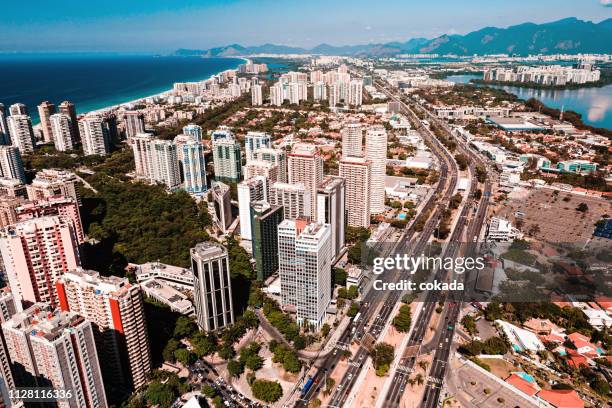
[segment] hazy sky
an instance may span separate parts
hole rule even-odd
[[[235,43],[246,45],[260,45],[266,42],[309,47],[325,42],[335,45],[355,44],[401,40],[417,37],[431,38],[446,33],[465,33],[487,26],[503,27],[524,22],[546,22],[572,16],[597,22],[612,17],[612,0],[339,0],[251,0],[247,1],[233,0],[61,0],[57,1],[27,0],[23,1],[3,1],[0,28],[0,51],[92,51],[165,52],[180,48],[207,48]]]

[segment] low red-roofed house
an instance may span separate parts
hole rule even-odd
[[[591,340],[586,336],[580,333],[576,332],[568,335],[568,339],[572,342],[576,350],[577,354],[583,355],[592,358],[597,358],[600,354],[599,348],[588,340]]]
[[[539,391],[539,387],[534,383],[530,382],[526,380],[522,377],[514,373],[505,379],[505,383],[506,382],[524,393],[530,396],[534,395]]]
[[[580,397],[575,390],[541,390],[536,396],[547,402],[553,406],[557,408],[584,408],[584,402]]]
[[[575,352],[574,350],[567,349],[568,353],[567,358],[567,362],[569,366],[573,368],[578,369],[582,367],[586,367],[589,365],[587,357],[584,356],[576,353]]]

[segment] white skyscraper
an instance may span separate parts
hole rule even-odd
[[[261,106],[263,103],[262,85],[256,84],[251,86],[251,90],[252,104],[254,106]]]
[[[325,83],[321,81],[322,82],[316,82],[313,87],[313,97],[315,101],[327,100],[327,87]]]
[[[181,162],[183,167],[184,185],[184,190],[192,194],[201,195],[207,191],[206,165],[204,151],[204,145],[200,142],[196,140],[192,140],[183,144],[181,148],[183,153]]]
[[[212,133],[212,141],[213,159],[215,175],[215,179],[219,181],[225,181],[236,182],[240,180],[242,176],[241,150],[240,145],[231,131],[227,128],[221,128]]]
[[[216,331],[234,323],[234,318],[228,254],[226,248],[215,242],[204,242],[196,245],[191,251],[192,270],[194,277],[194,301],[198,326],[205,331]]]
[[[279,274],[281,281],[281,292],[283,308],[295,309],[297,324],[302,325],[312,325],[317,331],[323,323],[327,308],[331,299],[331,230],[329,225],[313,223],[309,224],[303,220],[284,220],[278,227]]]
[[[24,167],[19,149],[13,146],[8,146],[2,145],[0,148],[0,176],[5,178],[16,179],[20,180],[22,183],[26,183],[26,179],[24,169]]]
[[[331,229],[331,247],[332,259],[335,260],[341,252],[345,245],[346,217],[346,184],[344,178],[333,176],[326,176],[318,189],[317,198],[317,213],[316,222],[323,224],[329,224]]]
[[[283,89],[283,85],[280,83],[276,83],[270,87],[270,104],[274,106],[282,106],[284,100]]]
[[[201,142],[202,138],[202,130],[201,126],[194,124],[189,124],[185,126],[184,126],[182,130],[183,130],[183,134],[193,136],[194,140]]]
[[[108,128],[102,115],[98,114],[89,114],[79,121],[79,131],[81,138],[83,149],[85,155],[96,155],[105,156],[109,151],[109,133]]]
[[[259,149],[263,148],[267,148],[271,147],[271,139],[270,135],[264,132],[259,132],[249,131],[245,137],[245,148],[246,158],[247,162],[254,159],[254,152]]]
[[[140,133],[145,133],[145,128],[144,115],[137,111],[126,111],[124,115],[124,127],[127,138],[130,138]]]
[[[316,214],[317,208],[316,197],[317,189],[323,178],[323,161],[315,145],[302,143],[298,143],[293,146],[292,153],[288,155],[288,172],[290,184],[302,183],[309,193],[311,201],[311,214]]]
[[[21,153],[30,153],[34,151],[34,136],[31,119],[26,115],[12,115],[7,118],[7,120],[9,131],[13,145],[19,149]]]
[[[305,219],[310,219],[312,215],[310,192],[306,189],[302,183],[293,184],[279,183],[275,183],[270,186],[268,195],[270,204],[284,207],[284,219],[296,219],[300,218]]]
[[[151,147],[153,170],[152,177],[153,181],[164,184],[168,189],[173,190],[179,187],[181,183],[180,176],[179,164],[176,145],[172,141],[166,140],[154,140]]]
[[[347,222],[349,226],[369,228],[370,222],[371,172],[371,162],[362,157],[347,157],[340,162],[339,167],[339,176],[346,180],[346,200]]]
[[[251,215],[251,203],[257,201],[267,201],[268,197],[267,196],[267,181],[264,177],[258,176],[240,182],[237,187],[238,191],[239,212],[240,220],[240,233],[242,238],[248,240],[252,240]]]
[[[328,101],[329,99],[329,106],[333,108],[334,107],[339,104],[342,98],[341,99],[341,94],[343,85],[339,82],[334,82],[334,83],[330,85],[329,90]]]
[[[151,179],[153,165],[152,161],[153,159],[151,148],[151,143],[154,139],[152,134],[148,133],[141,133],[132,137],[131,141],[135,162],[135,173],[137,177],[148,179]]]
[[[384,126],[374,126],[367,129],[366,134],[366,159],[371,162],[371,187],[370,208],[371,214],[382,214],[385,210],[385,183],[386,169],[387,147],[387,134]]]
[[[350,123],[341,130],[342,142],[342,158],[351,157],[358,157],[363,155],[362,145],[363,143],[363,129],[360,123]]]
[[[287,182],[288,178],[287,173],[287,159],[285,151],[283,149],[267,148],[262,148],[254,151],[254,160],[261,161],[266,161],[278,166],[278,181],[283,182]]]
[[[363,84],[361,80],[352,80],[349,85],[348,91],[348,105],[355,106],[362,106],[363,90]]]
[[[61,113],[50,115],[49,121],[52,135],[52,139],[56,150],[61,151],[66,151],[75,149],[72,137],[72,129],[70,117],[68,115]]]

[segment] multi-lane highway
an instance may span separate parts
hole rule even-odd
[[[419,239],[414,251],[423,250],[435,228],[445,207],[439,205],[441,195],[448,202],[455,188],[457,181],[457,174],[454,161],[438,140],[429,133],[425,133],[423,138],[438,158],[440,163],[440,177],[435,191],[424,206],[414,222],[410,224],[400,239],[393,252],[401,254],[407,253],[411,249],[410,243],[417,234],[413,226],[423,218],[428,217],[422,230],[418,235]],[[363,339],[367,327],[368,333],[375,339],[378,338],[390,317],[393,310],[401,295],[400,291],[382,291],[370,290],[364,296],[360,310],[360,319],[354,324],[347,326],[337,343],[339,349],[348,347],[354,338]],[[348,369],[332,396],[330,406],[343,406],[367,356],[367,350],[361,346],[352,359]],[[306,407],[311,400],[323,389],[326,376],[332,371],[340,359],[342,354],[341,350],[329,354],[319,366],[313,377],[315,385],[310,388],[296,403],[296,407]],[[389,270],[378,276],[382,280],[388,282],[397,282],[401,276],[399,270]],[[449,168],[452,172],[449,178]],[[374,321],[368,326],[374,316]]]
[[[438,159],[440,164],[440,179],[435,194],[432,195],[426,209],[421,214],[429,217],[418,237],[417,241],[409,249],[403,245],[398,247],[398,253],[413,255],[423,253],[448,204],[457,184],[458,169],[453,157],[429,130],[425,127],[420,125],[419,129],[425,141]],[[333,395],[329,407],[344,407],[351,390],[362,368],[364,359],[368,356],[365,347],[360,347],[350,364],[345,374]],[[384,293],[386,297],[384,304],[370,328],[369,332],[375,339],[379,337],[402,293],[398,291],[389,291]],[[405,104],[395,97],[392,92],[383,87],[380,88],[391,98],[398,100],[402,105],[403,113],[415,119],[415,123],[421,123]],[[429,309],[435,307],[435,302],[429,302],[424,307],[422,314],[430,313]],[[397,272],[386,281],[396,282],[401,276]],[[413,228],[410,235],[414,234]]]

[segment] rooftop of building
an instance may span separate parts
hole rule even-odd
[[[49,341],[53,341],[67,329],[78,326],[87,320],[83,317],[73,313],[62,311],[59,309],[53,309],[50,305],[43,303],[37,303],[22,311],[17,313],[3,325],[7,327],[27,333],[32,337],[43,338]]]
[[[84,269],[79,267],[79,268],[66,272],[60,279],[60,281],[67,282],[74,282],[83,285],[94,287],[98,291],[111,294],[119,294],[132,287],[127,278],[120,278],[122,277],[112,275],[108,276],[101,276],[98,271]]]
[[[21,180],[12,178],[0,177],[0,186],[11,187],[16,187],[24,185],[24,184]]]
[[[191,308],[192,304],[188,297],[164,282],[158,279],[153,278],[141,283],[142,289],[148,294],[163,301],[163,302],[173,306],[176,310],[186,310]]]
[[[312,144],[304,143],[297,143],[293,145],[291,153],[292,156],[300,156],[309,157],[313,156],[317,154],[317,149],[316,145]]]
[[[345,183],[345,179],[341,177],[329,175],[326,175],[321,183],[318,188],[319,191],[324,191],[322,192],[330,191],[340,185],[342,185]]]
[[[278,182],[272,184],[271,188],[279,190],[290,191],[306,191],[305,187],[303,183],[295,183],[293,184]]]
[[[175,276],[178,278],[192,278],[194,273],[189,269],[180,267],[172,265],[165,264],[157,261],[158,262],[149,262],[142,264],[128,264],[127,268],[134,270],[137,278],[140,282],[139,276],[146,276],[160,274]]]
[[[192,257],[195,256],[202,259],[207,259],[207,258],[223,256],[227,254],[227,250],[224,246],[220,244],[215,242],[205,241],[205,242],[198,243],[195,247],[190,250]]]

